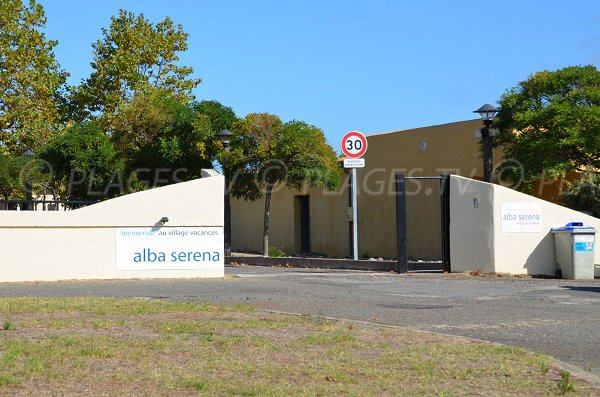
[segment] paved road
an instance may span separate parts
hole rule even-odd
[[[452,275],[414,275],[410,276],[352,271],[328,271],[243,266],[226,268],[227,278],[216,280],[147,280],[0,284],[0,296],[86,296],[147,297],[192,301],[207,301],[252,304],[265,309],[299,313],[305,313],[403,326],[503,343],[549,354],[563,361],[574,364],[600,376],[600,281],[579,282],[575,281],[529,279],[468,277]]]

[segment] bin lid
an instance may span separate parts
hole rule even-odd
[[[570,232],[574,231],[585,232],[591,232],[595,233],[596,231],[597,230],[593,227],[589,226],[585,226],[584,227],[583,222],[570,222],[565,225],[565,226],[554,228],[551,229],[552,232]]]

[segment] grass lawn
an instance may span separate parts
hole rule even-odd
[[[515,348],[475,342],[413,331],[379,327],[307,316],[289,316],[260,312],[249,306],[217,306],[206,304],[171,303],[157,300],[127,300],[90,298],[60,299],[17,298],[0,300],[0,395],[35,396],[57,395],[66,396],[304,396],[399,396],[431,395],[448,396],[477,395],[490,396],[600,395],[600,391],[560,370],[549,357]]]

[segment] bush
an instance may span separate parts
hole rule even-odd
[[[269,246],[269,253],[268,251],[269,257],[281,257],[285,256],[285,253],[274,246]]]
[[[578,211],[583,211],[591,213],[596,217],[600,217],[600,174],[592,173],[588,173],[576,181],[572,182],[567,185],[567,190],[560,195],[568,207]]]

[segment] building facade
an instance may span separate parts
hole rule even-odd
[[[475,135],[482,126],[481,120],[477,119],[440,125],[369,135],[364,167],[357,170],[358,204],[358,253],[360,257],[396,258],[396,231],[394,178],[397,173],[413,176],[435,176],[451,174],[483,180],[483,171],[479,140]],[[349,173],[344,173],[340,187],[336,192],[317,189],[290,190],[277,185],[272,196],[270,220],[270,244],[289,254],[311,253],[334,257],[351,257],[351,241],[352,223],[349,195],[351,179]],[[440,250],[441,239],[437,238],[440,231],[440,208],[439,197],[434,185],[416,181],[407,188],[407,196],[418,196],[418,200],[408,200],[407,209],[410,224],[409,231],[415,238],[409,238],[409,255],[416,257],[429,257]],[[232,246],[233,250],[260,252],[262,245],[264,198],[253,202],[232,199]],[[502,162],[502,150],[494,150],[494,164]]]

